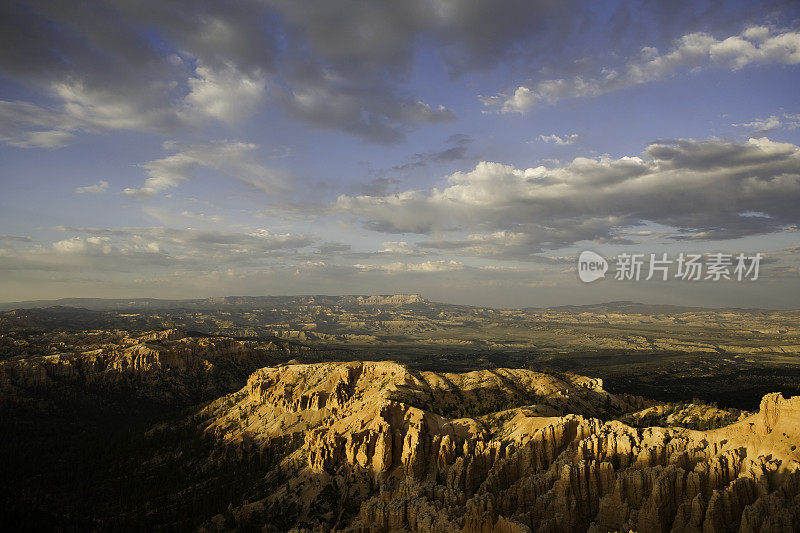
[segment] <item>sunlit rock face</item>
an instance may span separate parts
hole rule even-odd
[[[263,448],[288,435],[302,435],[302,445],[286,457],[280,468],[286,481],[265,499],[232,511],[235,520],[251,520],[255,509],[268,518],[280,509],[292,509],[291,522],[301,530],[518,532],[533,531],[794,531],[800,524],[800,397],[785,399],[776,393],[764,397],[758,412],[717,430],[699,431],[678,427],[633,428],[614,419],[648,407],[646,400],[608,394],[597,379],[504,369],[457,374],[414,372],[394,363],[353,362],[279,366],[255,371],[243,390],[206,408],[211,421],[204,431],[225,443],[228,451]],[[205,524],[207,530],[217,529],[220,517]]]

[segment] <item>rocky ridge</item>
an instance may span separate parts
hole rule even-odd
[[[230,454],[256,453],[288,435],[302,436],[302,444],[266,477],[285,480],[267,498],[232,509],[228,518],[239,524],[266,522],[268,530],[415,531],[513,532],[538,531],[794,531],[800,526],[800,453],[794,443],[800,442],[800,397],[785,399],[777,394],[765,396],[757,413],[723,428],[704,432],[672,427],[633,428],[613,418],[648,407],[642,399],[617,397],[604,391],[599,380],[572,375],[556,375],[506,369],[458,374],[412,372],[395,363],[357,363],[292,365],[261,369],[253,374],[240,392],[209,405],[205,412],[204,432]],[[219,515],[204,526],[207,531],[223,529],[226,518]]]
[[[31,408],[47,412],[67,405],[98,406],[108,400],[141,401],[169,404],[187,404],[217,397],[240,388],[251,372],[259,367],[284,361],[305,350],[303,346],[280,340],[252,342],[223,337],[193,336],[179,330],[172,329],[122,337],[112,343],[101,344],[93,349],[16,358],[0,361],[0,406],[7,408]]]

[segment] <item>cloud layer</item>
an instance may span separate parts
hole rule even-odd
[[[440,235],[457,230],[474,232],[467,238],[427,243],[430,247],[472,250],[475,255],[497,254],[505,249],[529,255],[544,248],[558,248],[583,240],[625,239],[623,230],[649,221],[675,229],[675,236],[722,239],[777,231],[800,222],[796,206],[800,198],[800,147],[760,138],[741,143],[719,140],[684,140],[662,141],[649,145],[640,156],[577,158],[563,166],[520,169],[499,163],[479,162],[472,171],[450,174],[445,187],[426,190],[411,190],[383,196],[339,196],[336,209],[359,217],[369,229],[387,232]]]
[[[712,26],[722,31],[776,8],[790,16],[796,9],[790,1],[770,0],[732,12],[712,2],[674,1],[667,10],[655,3],[622,1],[609,14],[589,0],[546,1],[542,0],[335,1],[244,0],[233,5],[185,0],[90,0],[76,4],[30,0],[0,5],[0,73],[36,94],[30,101],[0,101],[0,141],[22,147],[62,147],[77,134],[118,130],[172,133],[206,125],[242,123],[271,103],[312,127],[343,131],[371,143],[388,144],[401,142],[416,125],[454,120],[455,112],[446,102],[422,100],[407,84],[418,61],[432,56],[452,77],[504,65],[556,70],[570,63],[569,58],[588,56],[599,46],[615,52],[643,42],[644,35],[667,34],[668,40],[677,37],[677,28]],[[510,97],[492,97],[487,102],[506,111],[525,111],[538,101],[593,94],[666,76],[679,69],[720,65],[736,69],[755,63],[796,63],[797,33],[770,34],[765,28],[755,27],[720,42],[702,32],[685,35],[670,54],[660,54],[651,46],[621,71],[607,70],[598,78],[559,78],[516,89]]]
[[[293,255],[316,242],[313,237],[294,234],[278,234],[262,229],[247,233],[153,227],[115,229],[62,227],[53,228],[70,236],[45,245],[33,242],[30,238],[10,237],[6,239],[12,246],[0,247],[0,270],[13,271],[75,271],[114,274],[163,269],[206,272],[216,270],[222,264],[229,268],[258,267],[264,268],[278,259]]]
[[[587,77],[580,75],[570,78],[549,79],[538,82],[531,86],[520,86],[508,95],[499,95],[481,98],[484,104],[503,113],[525,113],[542,103],[552,104],[564,98],[589,97],[628,87],[663,79],[683,71],[696,71],[713,67],[737,70],[754,65],[777,64],[793,65],[800,63],[800,33],[793,31],[775,32],[765,26],[751,26],[739,34],[720,40],[707,33],[691,33],[679,38],[670,52],[662,54],[657,48],[650,46],[642,48],[638,57],[632,58],[621,68],[603,68],[599,76]]]

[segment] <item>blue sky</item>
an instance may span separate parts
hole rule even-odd
[[[0,301],[66,297],[199,297],[238,294],[319,294],[419,292],[435,300],[493,306],[541,306],[623,300],[708,306],[795,307],[800,288],[798,257],[800,209],[800,7],[794,2],[539,2],[443,0],[429,2],[147,1],[134,3],[110,0],[69,5],[58,2],[6,2],[0,11]],[[750,282],[579,282],[576,255],[589,248],[614,261],[618,253],[764,253],[760,279]]]

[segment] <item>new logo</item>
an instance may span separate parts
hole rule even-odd
[[[608,267],[608,263],[603,257],[592,251],[582,251],[579,257],[578,264],[578,270],[579,278],[584,282],[589,283],[605,277]]]

